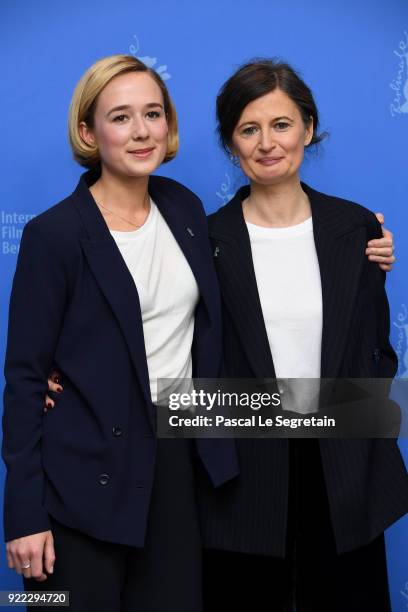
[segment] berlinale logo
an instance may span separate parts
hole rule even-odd
[[[231,185],[231,179],[228,173],[225,173],[225,180],[221,184],[220,188],[216,193],[217,197],[220,198],[221,206],[225,205],[232,198],[234,194]]]
[[[408,114],[408,31],[403,32],[405,39],[401,39],[398,45],[398,48],[394,50],[394,54],[398,57],[398,68],[397,75],[390,84],[390,88],[394,91],[394,97],[392,102],[390,105],[390,112],[393,117],[402,114]]]
[[[167,69],[167,65],[157,65],[158,61],[156,57],[146,56],[142,56],[138,55],[140,48],[139,40],[137,36],[133,35],[134,42],[129,47],[129,51],[131,55],[132,55],[142,62],[147,66],[154,69],[160,76],[164,81],[172,78]]]
[[[395,347],[399,362],[399,369],[398,376],[401,378],[408,378],[408,309],[406,305],[402,303],[401,309],[397,316],[397,320],[392,323],[398,330],[397,342]]]

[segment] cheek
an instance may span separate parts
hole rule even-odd
[[[159,122],[153,123],[151,128],[151,132],[156,141],[159,142],[166,143],[167,141],[168,134],[169,130],[168,129],[168,125],[166,121],[162,121],[164,122]]]
[[[122,125],[121,129],[111,126],[113,127],[108,127],[96,134],[99,148],[105,150],[108,154],[112,149],[112,151],[117,147],[122,145],[128,141],[128,134],[126,129]]]
[[[295,137],[287,135],[288,137],[282,144],[283,148],[297,161],[303,159],[304,149],[304,145],[303,136],[299,135]]]
[[[233,154],[238,157],[241,165],[244,165],[251,161],[252,156],[257,146],[251,144],[251,142],[245,141],[238,144],[233,144]]]

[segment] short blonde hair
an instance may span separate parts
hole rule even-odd
[[[163,162],[167,162],[174,158],[177,152],[179,143],[177,124],[177,115],[166,86],[158,73],[133,56],[119,54],[106,57],[94,63],[81,78],[76,87],[70,104],[68,126],[70,144],[73,152],[74,159],[83,166],[90,169],[96,166],[101,162],[97,145],[88,145],[82,138],[79,131],[80,122],[84,122],[92,129],[94,120],[94,114],[98,97],[107,84],[116,76],[130,72],[147,72],[152,77],[159,87],[162,93],[168,126],[168,142],[166,154]]]

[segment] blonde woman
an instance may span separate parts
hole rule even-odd
[[[70,591],[71,610],[140,611],[172,610],[192,612],[201,610],[200,544],[192,485],[192,444],[188,441],[155,439],[157,378],[216,377],[219,368],[221,336],[219,296],[208,244],[205,214],[197,197],[177,182],[150,174],[177,154],[178,140],[176,114],[164,83],[157,74],[132,56],[118,55],[99,60],[86,72],[75,89],[69,116],[69,132],[74,158],[87,169],[72,195],[26,224],[11,295],[7,351],[3,455],[8,469],[5,496],[5,531],[9,566],[24,576],[26,590],[41,588]],[[237,472],[233,443],[200,441],[197,450],[215,486],[233,477]],[[64,390],[57,410],[42,413],[47,376],[53,363],[58,369]]]

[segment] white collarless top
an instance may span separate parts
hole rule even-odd
[[[194,328],[194,312],[199,299],[198,287],[190,267],[178,244],[156,205],[150,199],[150,212],[144,225],[136,231],[126,232],[110,231],[134,280],[138,292],[141,310],[152,401],[157,403],[170,392],[173,384],[169,380],[166,384],[160,383],[160,397],[158,397],[157,379],[169,379],[190,378],[192,374],[191,348]]]
[[[320,272],[314,241],[312,217],[297,225],[283,228],[271,228],[246,223],[250,238],[254,267],[263,314],[277,379],[319,379],[321,371],[321,347],[323,314]],[[307,406],[306,396],[314,395],[317,383],[312,383],[309,391],[306,382],[302,385],[303,392],[297,394],[296,405],[286,407],[301,412],[309,412],[315,410]]]

